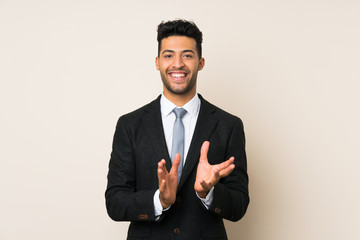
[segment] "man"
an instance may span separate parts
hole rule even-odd
[[[131,221],[128,232],[128,239],[154,239],[158,240],[181,239],[227,239],[223,218],[233,221],[241,219],[245,213],[249,202],[248,189],[248,181],[245,150],[245,141],[242,122],[239,118],[229,114],[206,101],[202,96],[196,93],[197,73],[204,67],[205,61],[201,53],[202,34],[194,23],[183,20],[162,22],[158,27],[158,55],[156,59],[156,67],[160,72],[163,85],[163,93],[157,99],[143,107],[121,117],[117,123],[109,166],[107,190],[105,194],[108,214],[114,221]]]

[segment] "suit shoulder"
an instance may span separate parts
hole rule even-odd
[[[117,126],[119,126],[119,124],[123,124],[131,126],[140,126],[137,124],[140,124],[142,116],[147,112],[152,112],[152,113],[156,112],[160,112],[160,104],[159,97],[151,102],[135,110],[120,116],[117,122]]]

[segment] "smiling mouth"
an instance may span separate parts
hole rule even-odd
[[[172,72],[168,74],[175,80],[183,80],[188,74],[189,73],[181,72]]]

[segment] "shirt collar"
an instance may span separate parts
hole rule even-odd
[[[190,101],[185,104],[182,108],[184,108],[187,112],[188,113],[193,116],[197,114],[199,110],[200,104],[200,99],[198,96],[198,94],[195,94],[195,95]],[[165,97],[163,93],[160,100],[161,110],[161,112],[163,116],[168,116],[173,110],[173,109],[177,107],[177,106]]]

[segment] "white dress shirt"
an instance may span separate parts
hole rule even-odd
[[[186,159],[190,144],[194,131],[199,112],[201,102],[197,94],[193,98],[182,107],[186,112],[182,119],[184,127],[184,154],[183,159],[185,164]],[[164,131],[165,138],[169,153],[169,156],[171,156],[171,150],[173,135],[173,128],[176,117],[173,111],[174,108],[177,108],[177,106],[166,98],[163,94],[160,101],[162,120]]]
[[[187,111],[182,119],[184,127],[185,134],[184,135],[184,153],[183,164],[185,164],[188,152],[194,131],[199,113],[200,109],[201,102],[197,94],[193,98],[182,107]],[[171,150],[173,134],[173,126],[176,118],[174,113],[172,112],[177,106],[169,100],[162,94],[160,101],[161,113],[162,121],[166,143],[169,152],[169,156],[171,156]],[[164,210],[168,209],[163,209],[159,197],[159,190],[157,190],[154,195],[154,199],[155,215],[158,219]],[[208,208],[212,202],[213,196],[213,188],[208,194],[206,198],[200,198],[205,206]]]

